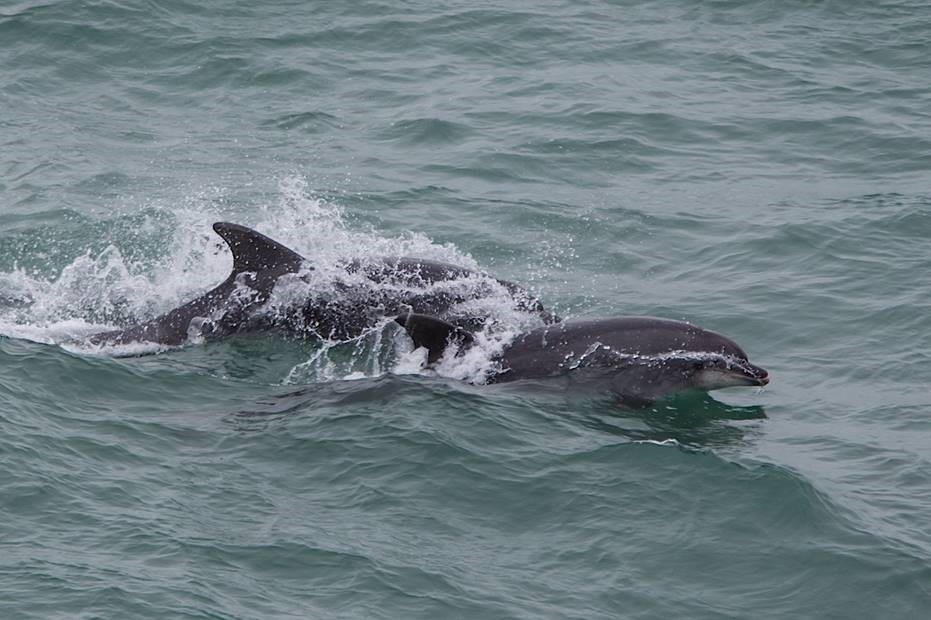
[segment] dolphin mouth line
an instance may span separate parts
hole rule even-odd
[[[762,388],[769,384],[770,380],[769,374],[765,369],[752,365],[747,366],[739,366],[740,374],[754,382],[758,387]]]

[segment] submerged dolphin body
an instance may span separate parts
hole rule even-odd
[[[280,278],[312,269],[301,255],[264,235],[246,227],[218,221],[212,228],[228,244],[233,256],[233,269],[225,281],[203,295],[154,319],[122,329],[94,334],[87,339],[92,344],[119,345],[135,342],[148,342],[166,345],[180,345],[192,336],[217,337],[257,328],[275,328],[338,340],[356,337],[375,324],[381,317],[394,315],[405,310],[442,315],[462,325],[481,323],[481,317],[447,316],[452,307],[470,299],[468,291],[432,290],[430,285],[446,281],[466,280],[484,275],[469,269],[432,260],[407,257],[387,257],[368,262],[354,261],[345,267],[348,274],[362,275],[353,284],[339,283],[325,294],[311,296],[303,302],[279,312],[268,312],[266,307]],[[485,286],[494,282],[503,286],[518,309],[539,313],[545,321],[557,320],[544,311],[541,304],[525,290],[511,282],[487,279]]]
[[[647,406],[658,398],[693,389],[706,391],[735,386],[763,386],[770,382],[767,371],[750,363],[745,352],[733,341],[724,336],[683,322],[649,317],[620,317],[605,319],[563,322],[536,329],[518,337],[495,358],[496,369],[486,380],[492,384],[527,379],[540,379],[565,375],[605,382],[623,404],[630,406]],[[395,319],[410,335],[416,346],[428,349],[428,364],[438,361],[451,346],[460,354],[474,344],[474,335],[450,323],[431,316],[405,313]]]

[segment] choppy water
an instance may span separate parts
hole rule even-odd
[[[931,248],[931,5],[925,2],[738,1],[470,3],[5,0],[0,6],[0,612],[3,618],[763,618],[927,618],[931,613]],[[76,335],[156,315],[223,279],[230,263],[209,226],[219,218],[251,225],[323,263],[338,257],[410,253],[476,267],[530,286],[550,307],[569,317],[648,314],[689,320],[733,337],[774,379],[764,393],[738,389],[676,400],[646,412],[619,411],[604,395],[566,395],[553,385],[475,386],[380,358],[326,352],[313,343],[255,334],[134,359],[88,354],[60,344]]]

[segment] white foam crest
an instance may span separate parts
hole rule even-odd
[[[19,323],[8,320],[0,320],[0,335],[11,338],[26,340],[43,344],[57,344],[72,338],[77,334],[88,335],[102,331],[109,327],[105,325],[97,324],[80,319],[59,320],[51,324],[41,324]],[[83,352],[74,348],[73,352]]]
[[[117,246],[111,244],[96,254],[88,250],[75,258],[53,277],[32,274],[18,268],[0,275],[3,294],[0,300],[0,335],[49,343],[61,343],[82,338],[90,334],[149,319],[204,291],[227,276],[230,268],[229,252],[218,244],[218,238],[210,231],[209,224],[219,218],[197,201],[170,213],[176,223],[166,249],[152,265],[128,260]],[[134,241],[157,235],[157,228],[148,216],[134,231]]]
[[[426,348],[416,348],[403,329],[390,319],[350,342],[327,341],[306,361],[292,368],[284,383],[301,384],[377,377],[386,374],[426,374],[479,384],[485,383],[498,368],[497,358],[508,344],[521,332],[517,329],[492,331],[488,330],[474,334],[474,344],[466,349],[460,350],[450,346],[439,361],[428,367]]]
[[[515,329],[499,332],[481,332],[474,335],[474,344],[464,350],[457,350],[452,347],[448,348],[442,357],[433,367],[434,372],[440,376],[482,385],[498,368],[497,358],[508,344],[519,334]]]
[[[681,447],[680,442],[674,438],[667,438],[669,439],[659,440],[646,439],[642,440],[633,440],[633,443],[640,444],[649,444],[661,446],[676,447]]]
[[[287,384],[301,384],[339,380],[355,380],[380,376],[386,374],[416,374],[422,371],[426,362],[426,353],[421,350],[415,350],[400,328],[390,319],[385,319],[382,323],[349,342],[324,341],[308,360],[293,367],[283,381]]]
[[[277,204],[261,207],[259,220],[253,223],[256,229],[302,254],[315,269],[327,270],[332,267],[338,267],[354,259],[375,259],[386,256],[411,256],[447,262],[473,269],[479,269],[474,259],[451,244],[437,244],[421,233],[408,231],[393,237],[367,227],[354,228],[349,225],[344,210],[338,205],[314,195],[303,177],[291,176],[279,181],[279,199]]]
[[[74,258],[56,276],[35,275],[18,268],[0,275],[0,335],[62,345],[79,353],[124,356],[162,351],[167,347],[146,343],[101,347],[81,343],[86,336],[149,320],[205,292],[228,277],[232,261],[227,246],[211,229],[212,222],[228,220],[250,226],[302,254],[313,269],[282,279],[268,303],[270,309],[290,307],[307,300],[308,294],[326,294],[346,285],[373,286],[361,270],[349,274],[344,267],[352,260],[375,264],[384,256],[411,256],[448,263],[480,271],[475,259],[451,244],[437,244],[421,233],[407,231],[388,236],[367,226],[351,227],[341,207],[312,193],[305,179],[294,175],[280,180],[277,201],[259,209],[257,218],[242,220],[222,211],[217,189],[207,189],[172,207],[145,205],[154,212],[134,223],[128,243],[150,244],[149,258],[136,262],[126,257],[134,247],[112,245],[95,253],[89,250]],[[434,282],[387,280],[374,286],[387,296],[402,289],[427,294],[446,293],[469,300],[452,308],[450,313],[486,317],[486,329],[476,336],[477,347],[438,366],[437,374],[481,382],[493,366],[493,359],[516,334],[541,325],[539,316],[518,307],[511,292],[489,275],[472,274],[459,278]],[[294,367],[284,381],[293,383],[376,376],[388,372],[402,374],[421,371],[425,365],[422,352],[414,352],[407,335],[386,316],[386,321],[351,344],[324,343],[308,360]],[[191,340],[198,341],[197,324]]]
[[[387,373],[398,374],[426,373],[476,384],[485,383],[498,368],[497,359],[508,345],[519,335],[540,325],[541,319],[536,315],[517,308],[507,289],[493,280],[484,277],[480,283],[485,286],[492,282],[490,294],[453,306],[452,312],[485,317],[484,329],[475,333],[473,345],[463,351],[451,347],[438,362],[427,368],[427,355],[424,349],[412,350],[412,343],[403,330],[390,318],[350,344],[333,342],[326,343],[311,359],[292,370],[287,382],[326,381],[376,376]],[[474,290],[476,275],[465,279],[425,284],[421,289],[426,292],[457,289]],[[346,347],[352,347],[353,351],[347,358]],[[305,296],[299,293],[294,298],[301,301]],[[383,337],[386,331],[393,335],[389,338]],[[371,363],[359,362],[367,359]]]
[[[139,293],[140,287],[145,288],[146,279],[133,274],[116,247],[110,246],[95,257],[88,251],[76,258],[62,270],[57,278],[49,279],[31,275],[21,269],[0,275],[6,298],[14,298],[21,302],[0,308],[0,335],[49,343],[109,326],[106,319],[131,314],[130,300],[147,298]]]

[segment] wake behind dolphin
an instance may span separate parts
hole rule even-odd
[[[352,339],[375,325],[381,317],[394,315],[403,310],[440,315],[461,326],[481,327],[486,317],[468,312],[467,301],[489,293],[489,287],[500,287],[518,309],[539,314],[545,322],[557,318],[545,312],[539,301],[519,286],[466,268],[437,261],[408,257],[384,257],[369,261],[358,259],[345,265],[345,281],[338,281],[326,291],[309,291],[304,280],[313,267],[299,254],[261,233],[237,224],[218,222],[212,228],[228,244],[233,256],[233,267],[227,279],[205,294],[151,320],[125,328],[91,335],[87,342],[98,345],[123,345],[140,341],[175,346],[195,338],[213,338],[256,329],[280,329],[288,332],[333,340]],[[276,287],[288,284],[306,294],[296,300],[286,294],[276,299]]]

